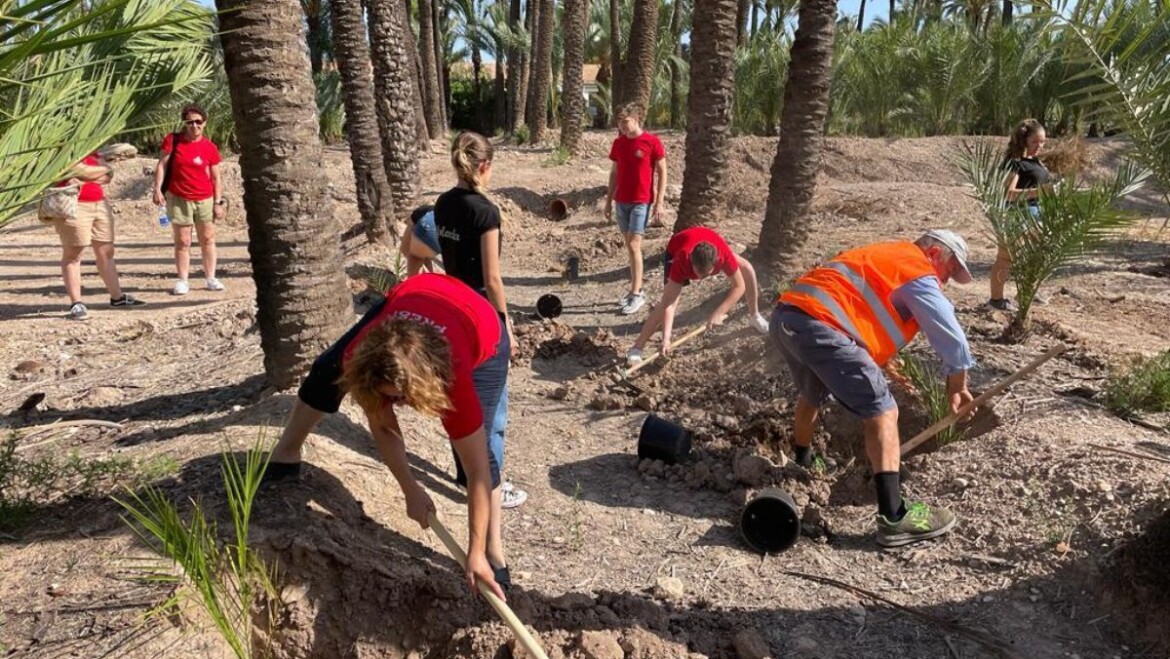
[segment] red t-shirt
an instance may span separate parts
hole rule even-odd
[[[172,170],[167,192],[180,198],[191,201],[200,201],[211,197],[215,194],[210,173],[210,167],[221,163],[221,157],[217,147],[213,142],[205,137],[193,142],[187,140],[185,136],[180,136],[178,153],[172,156],[175,160]],[[172,153],[173,132],[164,138],[161,149],[165,153]]]
[[[501,321],[496,311],[486,299],[455,278],[437,273],[424,273],[408,279],[389,291],[384,308],[354,338],[346,348],[343,359],[347,359],[370,329],[391,318],[403,318],[436,327],[449,342],[453,377],[448,391],[451,407],[442,417],[442,423],[451,440],[466,438],[483,425],[483,413],[473,379],[473,371],[496,354],[501,338]]]
[[[104,200],[104,191],[101,184],[94,182],[82,182],[79,191],[78,202],[87,203],[98,202]],[[94,152],[82,160],[82,164],[92,166],[101,166],[98,153]],[[69,183],[69,178],[56,184],[56,187],[66,187]]]
[[[652,203],[653,198],[652,180],[655,164],[666,156],[663,145],[657,136],[644,130],[638,137],[630,138],[620,133],[612,144],[609,159],[615,162],[617,170],[614,198],[617,203],[632,204]]]
[[[691,262],[691,252],[701,242],[708,242],[716,249],[717,257],[714,272],[721,272],[730,277],[739,269],[737,258],[723,238],[711,229],[699,226],[686,229],[672,236],[666,249],[671,258],[671,267],[668,276],[671,281],[682,283],[698,279]]]

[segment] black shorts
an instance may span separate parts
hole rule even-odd
[[[331,414],[338,411],[346,393],[338,382],[342,375],[342,364],[346,348],[363,328],[375,319],[386,303],[384,299],[375,305],[343,336],[316,359],[298,391],[298,398],[307,405],[318,411]]]

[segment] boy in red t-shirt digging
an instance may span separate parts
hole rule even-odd
[[[721,236],[709,228],[700,226],[683,230],[673,236],[668,243],[664,257],[664,271],[666,282],[661,303],[656,306],[647,319],[639,336],[627,354],[628,365],[633,365],[643,360],[642,350],[653,334],[662,327],[662,354],[669,354],[674,316],[683,287],[721,271],[732,283],[731,289],[711,314],[707,323],[707,330],[722,324],[728,312],[746,292],[750,325],[761,334],[768,334],[768,322],[759,312],[758,298],[759,286],[753,267],[747,260],[733,252]]]
[[[618,110],[619,135],[613,142],[609,156],[612,163],[605,207],[605,218],[613,219],[616,201],[617,224],[624,237],[630,265],[631,279],[630,291],[620,302],[622,314],[629,315],[638,312],[646,302],[642,288],[643,262],[641,246],[648,219],[650,226],[662,226],[661,213],[667,175],[664,146],[658,137],[642,128],[644,109],[639,103],[628,103]]]

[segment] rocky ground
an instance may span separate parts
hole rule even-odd
[[[1138,224],[1105,252],[1063,270],[1044,288],[1033,337],[1017,346],[998,340],[1008,317],[983,306],[994,243],[951,162],[961,138],[898,140],[830,139],[814,204],[814,236],[799,254],[807,265],[844,247],[948,226],[968,236],[977,281],[949,288],[978,360],[971,388],[983,390],[1056,344],[1070,349],[1000,397],[967,428],[962,442],[927,446],[905,464],[908,495],[952,507],[962,520],[956,531],[941,541],[885,552],[874,545],[872,490],[856,423],[839,409],[829,412],[816,444],[827,458],[812,473],[788,463],[793,387],[773,352],[737,311],[727,326],[688,345],[670,360],[624,382],[614,369],[643,320],[616,313],[626,273],[622,239],[602,215],[609,135],[589,133],[580,159],[555,166],[550,148],[500,147],[494,161],[493,192],[506,215],[504,269],[521,352],[512,369],[507,473],[532,496],[524,507],[506,513],[506,537],[517,590],[509,600],[553,657],[603,659],[677,657],[1165,657],[1170,606],[1164,569],[1170,465],[1102,450],[1101,445],[1149,455],[1170,455],[1170,435],[1117,417],[1102,409],[1096,396],[1111,368],[1170,346],[1170,248],[1160,219]],[[0,363],[12,371],[0,387],[0,410],[8,427],[22,429],[58,421],[114,421],[118,428],[83,424],[19,439],[19,457],[123,461],[131,467],[63,485],[0,535],[0,649],[18,657],[226,656],[225,647],[195,610],[143,620],[170,592],[140,578],[149,551],[123,523],[110,491],[155,482],[176,502],[199,500],[225,522],[219,455],[273,439],[294,395],[264,385],[236,164],[224,163],[233,212],[219,234],[225,294],[196,289],[183,299],[167,295],[173,276],[169,235],[155,227],[143,158],[119,163],[110,194],[117,212],[119,265],[125,287],[150,303],[133,311],[108,309],[91,263],[84,270],[90,322],[66,322],[55,234],[28,218],[1,230]],[[394,480],[378,461],[357,408],[348,403],[310,438],[302,483],[261,491],[252,541],[280,565],[286,608],[268,644],[277,657],[508,657],[510,635],[485,604],[471,597],[438,539],[408,520]],[[739,251],[755,246],[775,140],[735,139],[731,197],[717,225]],[[801,510],[803,537],[790,551],[765,558],[747,549],[736,528],[743,503],[767,486],[789,491]],[[461,537],[466,515],[439,424],[407,414],[404,426],[413,463],[447,523]],[[695,454],[681,466],[636,459],[637,433],[649,411],[694,431]],[[327,160],[336,212],[346,229],[357,223],[347,152],[330,148]],[[370,272],[394,261],[357,237],[343,241],[354,294],[360,298]],[[687,288],[677,324],[682,330],[700,323],[721,294],[723,283],[711,280]],[[431,199],[454,182],[439,144],[423,160],[425,194]],[[661,293],[660,256],[669,234],[660,228],[646,239],[649,299]],[[1122,144],[1093,141],[1083,156],[1090,173],[1104,174],[1118,163]],[[917,399],[900,392],[906,437],[930,424]],[[566,311],[553,322],[533,318],[535,300],[549,292],[563,299]],[[667,134],[671,184],[681,182],[683,135]],[[1156,192],[1144,192],[1130,204],[1147,216],[1167,217]],[[554,198],[567,202],[569,218],[551,223],[546,212]],[[577,257],[579,278],[566,276],[568,258]]]

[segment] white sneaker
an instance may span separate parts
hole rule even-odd
[[[189,285],[187,280],[177,280],[172,290],[172,295],[180,296],[188,294],[190,289]]]
[[[627,299],[627,303],[622,307],[621,312],[624,315],[631,315],[639,311],[645,305],[645,298],[644,293],[639,292],[630,294]]]
[[[207,290],[212,291],[224,291],[225,287],[223,283],[216,278],[209,278],[205,280]]]
[[[528,500],[528,495],[526,491],[514,487],[510,481],[504,481],[501,486],[502,490],[502,500],[501,507],[505,509],[515,508],[524,504]]]
[[[625,296],[618,301],[618,306],[623,308],[629,303],[630,299],[633,294],[628,292]]]
[[[753,317],[750,322],[751,326],[757,331],[762,334],[768,334],[769,330],[769,322],[762,315],[757,313]]]
[[[71,307],[67,317],[71,320],[84,321],[89,319],[87,307],[83,302],[76,302]]]
[[[631,348],[627,354],[627,365],[632,366],[637,364],[643,361],[643,352],[641,349]]]

